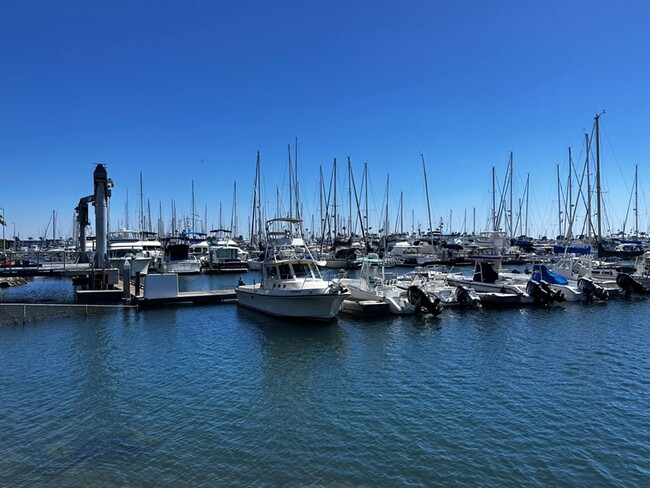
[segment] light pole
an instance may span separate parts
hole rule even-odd
[[[9,223],[13,224],[13,232],[14,248],[14,252],[18,251],[17,250],[16,237],[15,226],[15,222],[11,222]]]

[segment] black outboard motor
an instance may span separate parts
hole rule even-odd
[[[456,300],[462,305],[468,307],[473,307],[478,308],[482,307],[480,299],[474,291],[467,287],[461,285],[457,285],[455,292]]]
[[[534,303],[546,305],[553,302],[563,302],[565,298],[564,294],[560,291],[553,291],[546,281],[541,281],[529,280],[526,290],[529,295],[533,297]]]
[[[601,300],[609,300],[609,291],[597,284],[591,279],[582,277],[578,280],[577,285],[580,291],[586,295],[588,301],[594,298]]]
[[[415,285],[411,285],[407,290],[407,297],[409,302],[416,307],[416,312],[420,312],[422,307],[434,315],[438,315],[443,311],[440,305],[440,301],[437,297],[432,301],[427,293]]]
[[[643,296],[647,291],[645,287],[639,282],[626,273],[619,273],[616,279],[616,282],[619,287],[625,291],[625,295],[629,296],[633,293],[637,293]]]

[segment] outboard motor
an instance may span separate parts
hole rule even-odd
[[[560,291],[554,292],[545,281],[541,281],[529,280],[526,290],[527,292],[533,299],[536,304],[541,304],[546,305],[555,301],[560,302],[565,300],[564,294]]]
[[[407,290],[407,297],[409,302],[416,307],[416,312],[419,312],[423,306],[426,310],[434,315],[439,315],[442,311],[440,304],[440,299],[436,298],[432,301],[428,294],[418,287],[412,284]]]
[[[597,284],[591,279],[582,277],[577,282],[578,289],[583,292],[587,298],[588,301],[595,297],[596,299],[603,300],[609,300],[609,291]]]
[[[625,291],[625,295],[629,296],[633,293],[637,293],[643,296],[647,291],[645,287],[639,282],[626,273],[619,273],[616,279],[617,285]]]
[[[473,289],[461,285],[457,285],[455,292],[456,300],[463,306],[479,308],[483,306],[481,303],[480,298]]]

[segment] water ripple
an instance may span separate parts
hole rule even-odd
[[[22,326],[0,326],[0,486],[66,485],[145,486],[177,485],[422,486],[524,485],[529,486],[646,485],[650,476],[650,355],[646,346],[650,335],[645,319],[650,303],[643,300],[620,300],[598,307],[571,305],[546,309],[447,311],[439,317],[395,317],[370,321],[341,317],[329,326],[286,323],[232,306],[165,309],[80,319],[55,318]]]

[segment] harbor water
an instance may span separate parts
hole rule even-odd
[[[97,314],[57,314],[0,326],[0,486],[571,486],[648,486],[650,482],[650,302],[644,298],[619,298],[606,303],[577,304],[565,303],[547,308],[496,310],[444,310],[440,316],[411,316],[362,319],[341,315],[328,325],[282,322],[230,304],[137,310],[111,310]],[[0,301],[74,301],[74,291],[69,281],[38,278],[26,286],[0,290]],[[181,279],[183,290],[233,288],[239,276],[195,276]]]

